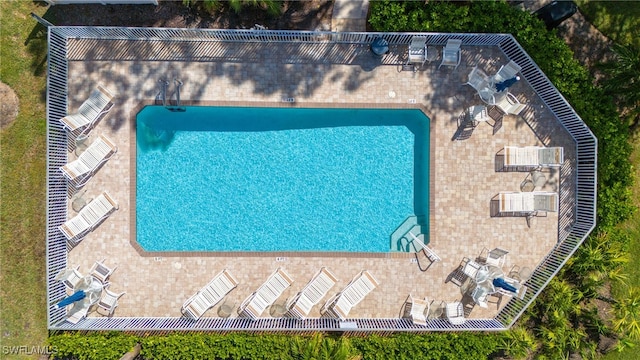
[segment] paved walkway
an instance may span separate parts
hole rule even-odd
[[[331,31],[338,32],[346,32],[353,31],[355,32],[366,31],[367,18],[369,5],[369,0],[335,0],[333,10],[331,27]]]

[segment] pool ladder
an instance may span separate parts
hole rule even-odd
[[[167,97],[167,89],[169,85],[169,81],[162,79],[158,80],[161,84],[161,91],[159,95],[162,101],[162,105],[166,108],[171,111],[177,111],[182,112],[187,110],[180,105],[180,90],[183,82],[177,79],[174,79],[174,83],[176,87],[176,105],[172,106],[168,104]]]

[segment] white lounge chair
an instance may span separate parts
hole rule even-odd
[[[517,73],[521,70],[520,66],[512,60],[506,64],[501,67],[496,74],[491,77],[492,85],[506,80],[515,77]]]
[[[118,299],[126,293],[124,292],[120,293],[116,293],[112,292],[105,288],[100,299],[98,303],[98,313],[101,309],[107,313],[105,314],[101,314],[107,316],[111,316],[115,310],[118,305]]]
[[[102,284],[106,284],[109,277],[114,272],[117,267],[111,268],[107,267],[104,263],[105,259],[95,262],[90,270],[90,275],[99,280]]]
[[[59,229],[73,246],[79,243],[84,235],[91,231],[96,227],[114,211],[118,209],[118,204],[113,200],[109,194],[105,191],[84,207],[80,211],[75,217],[69,220],[59,227]]]
[[[554,212],[558,212],[558,194],[554,192],[499,192],[499,212],[516,213],[523,213],[527,214],[539,211]]]
[[[518,115],[523,111],[526,105],[521,103],[515,96],[510,93],[507,93],[503,96],[496,96],[494,95],[496,107],[505,114]]]
[[[65,128],[72,132],[82,129],[82,133],[88,132],[87,129],[91,129],[100,118],[101,118],[112,108],[114,95],[102,86],[98,85],[97,87],[83,103],[79,108],[77,112],[73,114],[65,116],[60,120]]]
[[[362,271],[359,275],[354,278],[342,291],[335,295],[329,300],[325,304],[320,312],[343,320],[346,319],[351,309],[359,303],[373,290],[379,285],[378,281],[367,271]]]
[[[464,310],[462,302],[454,302],[452,303],[447,303],[445,308],[446,316],[450,323],[454,325],[461,325],[467,321],[464,317]]]
[[[106,162],[117,152],[117,148],[112,141],[102,134],[75,160],[60,168],[63,174],[74,187],[82,187],[100,167],[100,166]]]
[[[87,316],[90,305],[85,301],[77,301],[69,311],[67,315],[66,321],[67,321],[73,324],[77,324],[81,320]]]
[[[74,289],[78,284],[84,277],[79,271],[79,265],[74,268],[70,268],[61,270],[55,278],[55,280],[62,281],[67,289],[70,291],[74,291]]]
[[[187,317],[196,320],[200,318],[205,312],[214,306],[219,302],[238,285],[238,281],[233,277],[229,271],[225,269],[214,277],[210,282],[195,294],[185,301],[181,309],[182,314]]]
[[[454,66],[454,69],[458,67],[461,61],[461,53],[460,49],[462,42],[462,40],[449,39],[446,44],[446,45],[443,49],[442,56],[442,60],[439,68],[444,65],[447,66]]]
[[[533,168],[544,167],[556,167],[561,166],[564,161],[563,147],[548,147],[536,146],[524,147],[504,146],[504,167],[529,167]]]
[[[408,64],[412,64],[414,68],[414,72],[417,71],[418,67],[423,66],[427,59],[427,48],[426,44],[427,38],[423,36],[413,36],[410,43],[409,48],[409,53]]]
[[[238,314],[241,316],[248,317],[252,319],[256,319],[260,317],[267,307],[271,306],[293,282],[293,279],[288,275],[284,269],[278,268],[267,280],[266,282],[259,287],[257,291],[251,294],[238,308]]]
[[[409,297],[409,301],[406,302],[405,307],[405,317],[410,318],[413,323],[417,325],[426,326],[427,322],[427,317],[429,313],[430,309],[430,304],[427,298],[421,299],[415,299],[410,293]]]
[[[337,281],[336,277],[327,269],[324,266],[312,279],[292,300],[288,302],[287,307],[289,314],[294,317],[302,319],[306,318],[309,314],[313,306],[317,305],[328,292],[333,287]]]

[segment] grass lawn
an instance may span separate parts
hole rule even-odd
[[[0,315],[1,343],[3,347],[2,358],[20,358],[24,357],[4,354],[5,346],[42,346],[45,342],[47,334],[45,301],[45,179],[46,123],[45,119],[46,51],[46,37],[33,31],[37,22],[30,17],[30,11],[42,15],[47,8],[30,1],[1,1],[0,6],[0,80],[12,88],[20,100],[19,115],[15,122],[0,133],[0,219]]]
[[[638,36],[640,27],[640,4],[636,1],[604,1],[582,0],[576,0],[582,13],[590,23],[591,23],[605,35],[614,41],[623,44],[633,43],[636,47],[640,47],[640,37]]]

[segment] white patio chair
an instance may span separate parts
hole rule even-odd
[[[415,299],[410,293],[408,300],[405,304],[405,310],[404,317],[411,319],[412,323],[417,325],[426,326],[427,322],[427,317],[429,313],[430,309],[430,303],[427,298],[421,299]]]
[[[113,200],[109,194],[105,191],[84,207],[80,211],[75,217],[69,220],[59,227],[59,229],[66,237],[70,244],[76,245],[81,241],[82,237],[92,230],[96,227],[113,212],[118,209],[118,204]]]
[[[484,264],[495,266],[501,268],[503,267],[506,260],[506,256],[509,252],[503,249],[499,248],[495,248],[491,250],[485,247],[484,247],[479,257],[486,263]]]
[[[257,291],[251,294],[238,308],[238,314],[241,316],[256,319],[260,317],[267,307],[271,306],[293,282],[293,279],[288,275],[284,269],[278,268],[267,280],[266,282],[259,287]]]
[[[446,44],[446,45],[443,49],[442,56],[442,60],[439,68],[444,65],[445,66],[453,66],[455,70],[458,67],[461,61],[461,52],[460,48],[463,40],[449,39]]]
[[[286,306],[290,315],[297,318],[304,319],[308,316],[313,306],[317,305],[328,292],[333,287],[337,281],[336,277],[327,269],[323,267],[316,273],[312,279]]]
[[[117,152],[117,148],[112,141],[102,134],[75,160],[65,165],[60,168],[63,174],[76,189],[86,184],[94,173]]]
[[[75,132],[83,127],[82,133],[87,133],[95,124],[101,118],[113,107],[113,101],[114,95],[102,86],[99,85],[81,105],[76,113],[68,115],[60,119],[64,127],[71,132]]]
[[[414,72],[417,71],[418,67],[423,66],[427,59],[427,48],[426,44],[427,38],[423,36],[413,36],[410,43],[409,48],[409,56],[407,64],[412,64],[413,66]]]
[[[506,93],[506,95],[504,96],[495,97],[495,104],[497,108],[501,110],[505,114],[518,115],[525,109],[526,105],[521,103],[515,96],[510,93]]]
[[[466,263],[463,268],[463,273],[469,277],[475,280],[479,270],[480,270],[482,266],[478,263],[474,261],[467,258],[465,259],[467,259]]]
[[[446,316],[450,323],[454,325],[460,325],[465,324],[466,320],[464,316],[464,310],[462,302],[454,302],[452,303],[447,303],[445,310]]]
[[[524,147],[504,146],[504,167],[529,167],[533,168],[544,167],[557,167],[562,165],[564,161],[563,147],[550,147],[534,146]]]
[[[209,283],[188,299],[184,303],[181,309],[181,313],[185,316],[194,320],[196,320],[203,316],[203,314],[214,306],[219,302],[230,292],[237,287],[238,282],[229,271],[225,269],[214,277]]]
[[[469,85],[479,92],[482,90],[491,88],[489,78],[484,71],[482,71],[476,64],[472,69],[468,76],[468,81],[464,84]]]
[[[340,292],[326,302],[321,311],[322,314],[326,314],[332,317],[338,318],[342,320],[346,319],[351,309],[359,303],[372,291],[379,285],[378,281],[367,271],[362,271]]]
[[[512,60],[506,64],[501,67],[496,74],[491,77],[491,83],[494,84],[505,81],[506,80],[515,77],[517,73],[521,70],[520,66]]]
[[[99,280],[102,284],[106,284],[109,277],[116,270],[117,266],[113,268],[110,268],[104,265],[105,258],[103,260],[95,262],[90,270],[90,275]]]
[[[74,268],[70,268],[61,270],[55,278],[55,280],[62,281],[66,288],[71,291],[75,291],[73,290],[84,277],[79,271],[79,265]]]
[[[97,312],[105,316],[111,316],[115,310],[118,305],[118,299],[126,293],[124,292],[120,293],[116,293],[112,292],[105,288],[102,293],[102,295],[98,303],[97,302],[98,308]],[[101,310],[107,313],[101,313]]]
[[[499,192],[499,212],[516,213],[522,213],[526,214],[530,213],[534,213],[538,211],[553,212],[558,212],[558,194],[554,192]]]

